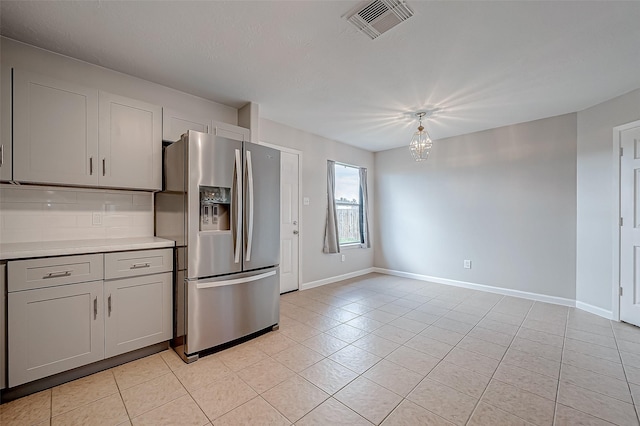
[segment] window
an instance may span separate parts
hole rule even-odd
[[[368,216],[369,216],[368,205],[367,169],[339,164],[332,160],[327,160],[327,216],[325,230],[323,252],[330,254],[340,253],[340,247],[344,245],[358,245],[362,248],[371,248],[369,235]]]
[[[364,241],[361,229],[362,215],[362,199],[360,191],[360,169],[342,164],[335,163],[335,195],[336,219],[338,228],[339,244],[342,246],[352,244],[360,244]]]

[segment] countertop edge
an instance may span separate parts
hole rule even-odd
[[[85,240],[63,241],[40,243],[16,243],[0,244],[0,260],[6,261],[11,260],[58,256],[102,253],[135,250],[170,248],[175,246],[175,241],[154,237],[146,238],[131,238],[96,240]],[[50,247],[41,247],[43,243]]]

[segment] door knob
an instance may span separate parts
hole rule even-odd
[[[294,235],[298,235],[299,233],[299,231],[298,230],[294,230],[293,233]]]

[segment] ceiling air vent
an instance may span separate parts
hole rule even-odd
[[[357,8],[355,12],[347,16],[347,20],[353,24],[357,29],[373,39],[374,39],[397,25],[401,22],[413,16],[413,12],[408,7],[403,0],[375,0]]]

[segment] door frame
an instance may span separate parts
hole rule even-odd
[[[612,276],[612,319],[616,321],[620,321],[620,289],[621,285],[620,280],[621,272],[620,268],[621,252],[621,229],[620,225],[621,211],[621,159],[620,150],[622,146],[621,140],[622,132],[629,129],[640,126],[640,119],[636,121],[613,127],[613,149],[612,153],[613,165],[613,192],[614,196],[612,225],[613,229],[613,244],[612,257],[613,261]]]
[[[298,156],[298,210],[299,214],[298,223],[299,229],[302,229],[302,225],[303,221],[302,216],[303,199],[302,194],[302,174],[303,152],[299,150],[261,141],[258,144],[284,152]],[[301,253],[303,242],[303,233],[299,231],[298,238],[298,277],[297,290],[300,290],[300,283],[303,282],[302,269],[303,260]]]

